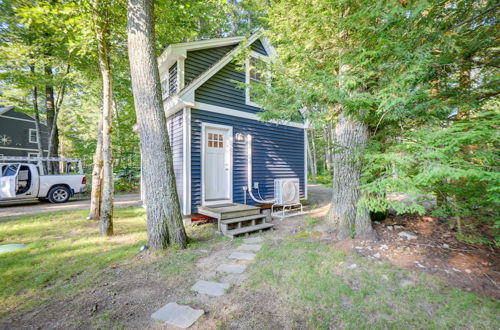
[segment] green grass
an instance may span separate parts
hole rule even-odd
[[[145,210],[141,208],[121,208],[115,210],[114,229],[115,235],[111,237],[103,237],[99,235],[98,222],[85,220],[88,211],[72,211],[23,217],[16,220],[0,223],[0,244],[21,243],[28,244],[26,249],[0,255],[0,317],[14,310],[20,312],[55,296],[62,299],[75,294],[80,290],[91,287],[99,282],[105,271],[121,262],[133,259],[139,252],[139,246],[147,244]],[[190,227],[186,229],[191,237],[189,249],[185,251],[169,250],[162,252],[165,262],[158,262],[158,271],[164,276],[180,276],[184,271],[193,266],[200,254],[189,252],[200,246],[202,241],[214,236],[212,226]]]
[[[282,242],[264,246],[259,254],[256,262],[250,269],[251,275],[246,284],[250,290],[257,290],[276,293],[282,301],[287,302],[286,308],[299,325],[305,320],[308,328],[322,329],[337,328],[360,329],[382,329],[421,328],[432,329],[453,328],[496,329],[500,304],[492,299],[479,297],[474,294],[447,287],[434,277],[423,273],[409,273],[385,263],[381,263],[356,255],[346,255],[331,246],[322,243],[289,239]],[[411,279],[412,284],[405,286],[400,284],[403,279]],[[348,270],[347,266],[356,263],[358,268]]]

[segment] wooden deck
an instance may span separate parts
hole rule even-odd
[[[273,227],[273,223],[266,223],[266,215],[261,214],[261,208],[253,206],[235,203],[224,204],[205,206],[198,206],[198,213],[218,219],[218,231],[225,235],[232,238],[241,235],[247,235],[253,232],[260,232],[266,229]]]

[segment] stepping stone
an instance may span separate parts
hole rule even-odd
[[[11,252],[19,250],[26,248],[26,245],[24,244],[8,244],[4,245],[0,245],[0,254]]]
[[[236,274],[240,274],[244,272],[246,268],[246,265],[230,264],[221,264],[216,270],[220,272],[232,273]]]
[[[262,245],[258,244],[241,244],[237,249],[237,250],[250,251],[259,251],[261,249]]]
[[[255,254],[253,253],[237,252],[233,252],[229,257],[230,259],[245,260],[252,260],[255,258]]]
[[[171,302],[161,308],[150,316],[156,320],[165,322],[171,325],[179,327],[184,329],[190,327],[200,316],[204,314],[204,311],[191,308],[191,307],[183,305],[179,305],[175,302]]]
[[[251,244],[254,243],[259,243],[263,241],[264,240],[260,237],[253,237],[249,238],[246,238],[242,241],[245,243]]]
[[[229,283],[222,283],[200,280],[190,289],[194,291],[212,296],[222,296],[229,287]]]

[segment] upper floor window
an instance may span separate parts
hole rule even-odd
[[[268,59],[263,55],[259,54],[255,52],[251,52],[250,56],[247,58],[246,65],[246,82],[247,86],[246,91],[246,104],[251,106],[260,107],[259,105],[255,103],[256,96],[252,89],[252,85],[264,83],[266,75],[269,75],[268,63]]]
[[[38,133],[36,129],[29,129],[29,142],[32,143],[38,143]]]

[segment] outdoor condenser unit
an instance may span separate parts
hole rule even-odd
[[[280,205],[284,205],[297,204],[300,202],[299,179],[295,178],[291,178],[287,179],[275,179],[274,184],[275,204]]]

